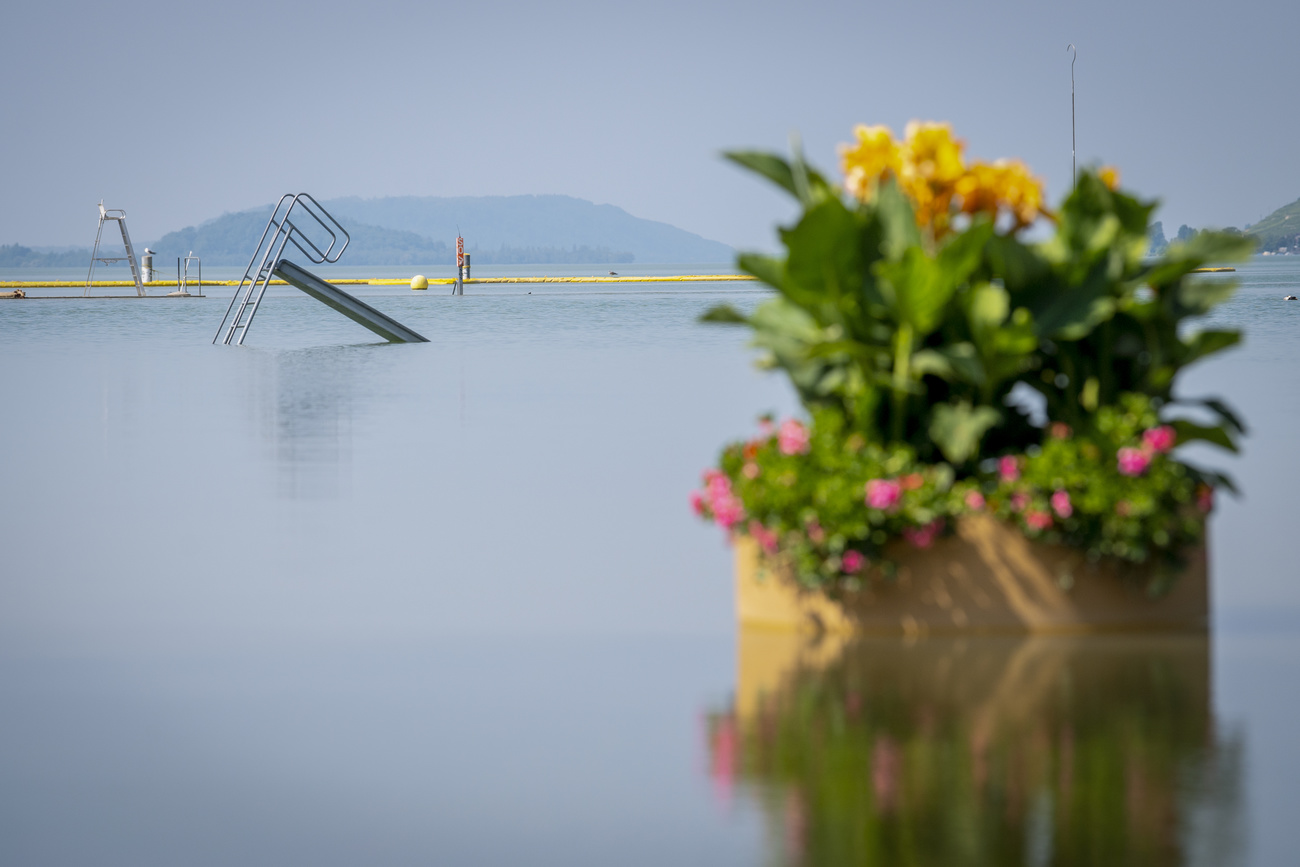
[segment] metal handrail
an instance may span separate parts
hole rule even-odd
[[[308,193],[284,194],[275,207],[236,292],[233,296],[213,341],[214,345],[225,334],[224,343],[229,344],[235,337],[235,332],[241,330],[236,343],[241,344],[261,301],[272,274],[288,243],[292,243],[315,264],[336,263],[350,243],[350,236],[340,223]],[[323,251],[290,217],[298,204],[330,237],[330,242]],[[227,330],[226,324],[242,293],[242,299],[234,321]],[[343,244],[335,251],[341,234]],[[283,206],[283,216],[279,216]]]

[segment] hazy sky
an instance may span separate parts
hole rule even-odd
[[[1300,196],[1292,54],[1300,23],[1300,4],[1277,2],[915,2],[582,2],[282,2],[8,3],[1,17],[0,243],[90,245],[99,201],[127,210],[133,236],[143,241],[223,213],[271,202],[285,191],[305,190],[319,197],[562,193],[612,205],[738,246],[769,246],[772,226],[790,214],[782,199],[718,159],[719,150],[736,147],[784,148],[790,131],[799,130],[814,161],[828,166],[855,122],[885,122],[899,129],[911,118],[951,120],[975,157],[1024,157],[1046,180],[1053,199],[1068,185],[1070,166],[1070,69],[1066,43],[1075,42],[1079,160],[1118,163],[1128,186],[1165,200],[1165,225],[1243,225]]]

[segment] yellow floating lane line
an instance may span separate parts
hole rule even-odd
[[[700,275],[589,277],[501,277],[477,278],[465,281],[466,285],[485,284],[578,283],[597,283],[608,284],[627,283],[708,282],[755,281],[751,275]],[[85,281],[0,281],[0,288],[85,288]],[[339,285],[409,286],[410,278],[340,278],[327,281]],[[135,286],[134,281],[94,281],[89,285],[93,288],[131,288]],[[204,280],[202,286],[239,286],[241,281],[229,280]],[[143,284],[146,288],[178,287],[178,282],[154,281]],[[455,283],[454,278],[430,278],[429,285],[450,285]],[[284,280],[272,280],[269,285],[288,285]],[[197,282],[189,285],[197,287]]]

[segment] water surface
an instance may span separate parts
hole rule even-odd
[[[1008,863],[1289,864],[1300,840],[1291,809],[1300,793],[1300,750],[1295,741],[1300,589],[1293,577],[1300,392],[1289,373],[1300,306],[1279,301],[1300,288],[1300,268],[1287,259],[1259,259],[1242,270],[1243,291],[1217,318],[1248,330],[1245,346],[1191,376],[1187,392],[1222,393],[1253,426],[1243,457],[1225,461],[1247,496],[1222,502],[1213,530],[1215,633],[1180,645],[1020,641],[777,647],[760,667],[732,622],[729,549],[689,514],[684,497],[724,440],[746,434],[760,411],[794,412],[795,400],[778,379],[753,372],[741,333],[693,322],[712,303],[757,304],[765,295],[753,284],[473,287],[463,299],[393,287],[359,287],[367,301],[430,338],[430,344],[394,347],[290,288],[272,290],[242,349],[209,345],[232,290],[214,288],[207,299],[0,302],[0,688],[5,696],[0,763],[0,862],[18,864],[519,864]]]

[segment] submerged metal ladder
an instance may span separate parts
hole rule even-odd
[[[392,342],[429,342],[424,337],[308,271],[281,257],[290,241],[314,264],[336,263],[350,242],[350,235],[310,194],[284,194],[276,206],[212,342],[241,346],[273,275],[280,278]],[[298,206],[330,236],[330,242],[323,251],[290,218]],[[335,249],[342,235],[342,245]]]
[[[102,199],[98,206],[100,214],[97,233],[83,296],[89,296],[92,286],[93,273],[96,263],[113,264],[126,258],[130,267],[138,296],[146,296],[143,284],[141,274],[125,222],[125,211],[120,209],[105,209]],[[109,257],[99,255],[104,224],[108,221],[117,222],[127,256]]]

